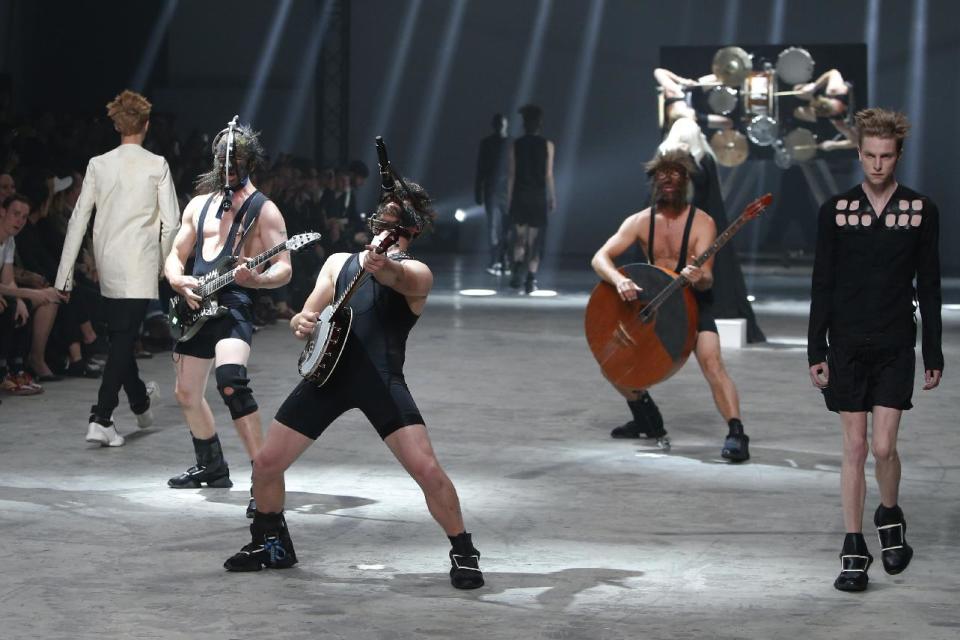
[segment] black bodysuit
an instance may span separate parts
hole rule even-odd
[[[348,305],[354,310],[351,330],[339,362],[325,385],[319,388],[308,380],[301,381],[278,410],[275,420],[315,440],[338,417],[351,408],[359,408],[384,439],[400,427],[425,423],[406,385],[403,370],[407,336],[419,317],[411,311],[405,297],[389,287],[385,287],[371,277],[356,290]],[[344,264],[337,279],[334,299],[339,297],[359,270],[359,254],[352,254]],[[399,255],[393,259],[405,259]]]
[[[698,323],[697,328],[698,332],[706,331],[719,333],[712,312],[712,304],[713,298],[711,290],[699,291],[691,287],[698,307]],[[690,234],[697,209],[692,204],[683,233],[679,259],[674,271],[679,274],[687,264],[688,247]],[[646,258],[650,264],[654,264],[653,260],[656,208],[654,204],[650,210],[650,220],[648,240],[649,254]]]
[[[829,349],[839,345],[850,348],[872,345],[913,348],[916,342],[915,299],[922,315],[922,351],[925,369],[943,370],[940,274],[938,245],[939,215],[936,205],[927,197],[903,186],[898,186],[881,213],[875,212],[860,185],[830,199],[820,208],[816,255],[812,279],[810,318],[808,332],[808,359],[811,366],[825,361]],[[912,284],[915,276],[917,285],[916,292]]]
[[[194,336],[184,342],[177,342],[174,349],[176,353],[207,359],[214,358],[216,345],[219,341],[229,338],[241,339],[248,344],[252,344],[253,326],[252,309],[254,290],[232,283],[218,292],[217,301],[220,306],[228,308],[228,314],[207,321]],[[197,237],[194,250],[193,276],[201,276],[213,271],[217,263],[226,256],[233,254],[235,241],[244,219],[255,220],[264,204],[268,199],[263,193],[256,191],[247,198],[236,214],[223,247],[219,254],[209,261],[203,257],[203,228],[210,205],[217,194],[211,194],[203,206],[197,224]]]

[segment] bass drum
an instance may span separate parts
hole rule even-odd
[[[708,93],[707,100],[708,104],[713,112],[722,115],[728,115],[736,108],[738,101],[738,94],[737,90],[731,87],[721,86],[716,86]]]
[[[614,286],[604,282],[599,283],[590,296],[585,315],[585,330],[587,342],[605,377],[613,384],[632,389],[646,389],[670,377],[683,366],[695,346],[698,308],[690,287],[685,287],[667,299],[650,322],[644,323],[639,316],[645,305],[677,277],[674,272],[644,263],[623,265],[619,270],[643,289],[640,300],[629,302],[622,301]]]

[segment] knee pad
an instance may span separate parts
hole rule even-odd
[[[234,364],[227,364],[216,367],[215,374],[218,390],[230,412],[232,419],[237,420],[258,410],[258,406],[252,395],[252,391],[249,386],[249,380],[245,366]]]

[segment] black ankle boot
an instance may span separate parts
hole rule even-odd
[[[722,457],[733,462],[742,462],[750,459],[749,450],[749,437],[744,433],[744,429],[741,421],[737,418],[733,418],[728,422],[729,432],[724,443],[721,454]]]
[[[879,540],[882,548],[881,558],[884,569],[888,574],[895,575],[905,570],[911,561],[913,554],[912,548],[905,540],[906,525],[902,510],[898,505],[888,508],[881,504],[877,509],[874,516],[874,522],[877,527]]]
[[[218,435],[216,434],[208,440],[200,440],[193,438],[196,460],[196,465],[189,468],[183,473],[168,480],[168,486],[172,488],[200,488],[202,483],[212,488],[229,488],[233,486],[229,476],[229,468],[223,457],[222,450]]]
[[[840,557],[842,566],[841,571],[834,583],[836,589],[844,591],[863,591],[867,588],[869,580],[867,572],[874,559],[868,550],[862,533],[846,533]]]
[[[524,276],[524,263],[516,260],[513,265],[510,282],[509,281],[510,288],[519,289]]]
[[[448,536],[452,546],[449,555],[452,565],[450,572],[451,583],[456,589],[475,589],[484,585],[483,575],[479,567],[480,552],[472,545],[471,534],[465,532],[455,536]]]
[[[611,432],[611,438],[661,438],[666,435],[663,418],[657,406],[650,395],[645,390],[636,401],[626,401],[634,419],[621,426],[614,428]]]
[[[263,513],[256,510],[252,523],[250,524],[251,542],[243,546],[241,551],[226,560],[223,567],[229,571],[238,572],[259,571],[264,568],[282,569],[291,567],[298,562],[282,512],[278,513]]]
[[[538,284],[536,278],[536,274],[528,271],[525,281],[524,288],[524,292],[528,295],[538,290],[539,290]]]

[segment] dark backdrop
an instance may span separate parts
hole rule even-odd
[[[925,82],[916,93],[915,61],[911,57],[911,26],[919,4],[908,0],[751,0],[644,2],[633,0],[568,0],[553,2],[530,97],[545,107],[545,134],[556,141],[563,226],[555,224],[556,245],[569,254],[590,254],[626,214],[641,207],[647,191],[638,166],[653,153],[657,138],[653,72],[661,45],[764,44],[772,41],[817,44],[864,42],[868,33],[866,18],[871,4],[879,7],[878,48],[870,53],[877,72],[870,79],[875,104],[908,110],[917,127],[906,149],[904,180],[941,203],[945,267],[960,272],[960,254],[949,250],[960,231],[955,211],[960,200],[959,161],[953,150],[958,139],[957,103],[960,98],[960,7],[952,0],[928,0],[923,48]],[[351,4],[351,154],[368,157],[374,132],[387,136],[397,166],[412,172],[420,146],[426,149],[420,177],[435,194],[445,216],[472,203],[472,184],[477,141],[486,133],[491,113],[515,108],[519,78],[539,3],[534,0],[421,0],[397,100],[380,132],[372,128],[404,20],[413,0],[354,0]],[[0,0],[0,70],[13,76],[16,109],[55,108],[95,112],[132,78],[161,2]],[[145,90],[161,109],[177,113],[182,136],[195,126],[213,133],[239,109],[277,3],[252,0],[181,0]],[[305,64],[303,52],[320,3],[313,0],[295,0],[272,66],[256,125],[276,145],[299,69]],[[582,50],[591,16],[600,18],[577,141],[572,126]],[[433,122],[422,123],[444,50],[449,52],[448,81]],[[308,155],[313,153],[312,88],[297,138],[289,150]],[[458,10],[462,9],[459,33],[445,38]],[[480,228],[471,218],[464,231]]]

